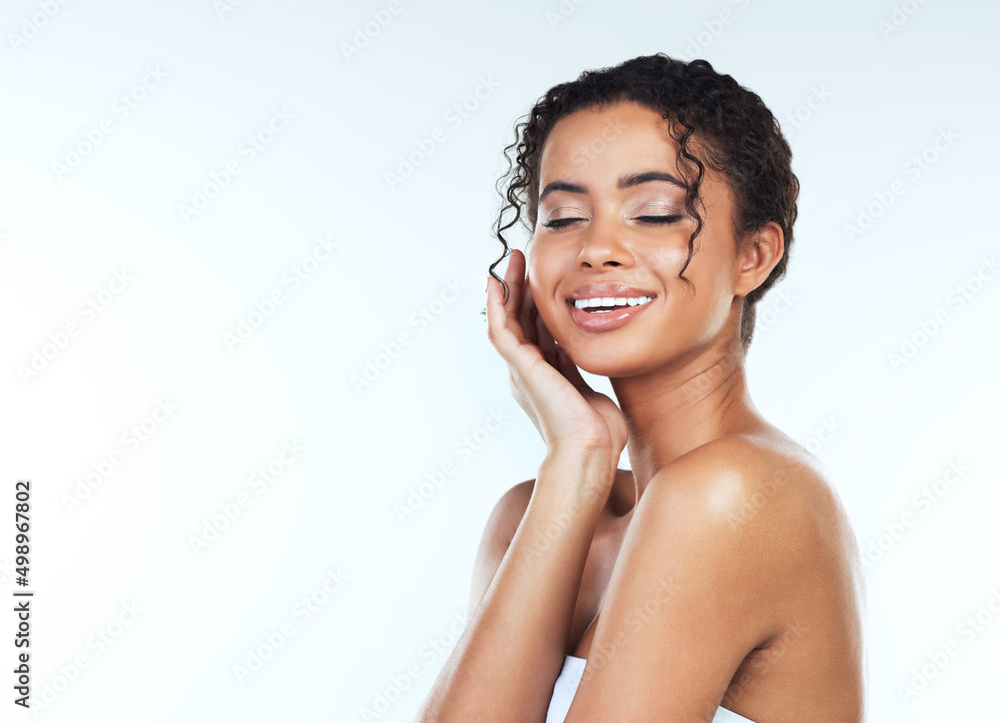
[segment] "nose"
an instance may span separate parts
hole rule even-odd
[[[614,218],[606,216],[603,220],[598,214],[594,219],[584,233],[580,236],[582,244],[578,253],[577,264],[582,267],[599,269],[617,267],[628,267],[634,264],[634,258],[632,253],[624,242],[626,232]]]

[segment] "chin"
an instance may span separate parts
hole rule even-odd
[[[639,375],[652,370],[656,365],[640,350],[630,351],[620,345],[594,340],[576,348],[569,356],[580,369],[591,374],[611,378],[621,378]]]

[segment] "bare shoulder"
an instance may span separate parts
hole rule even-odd
[[[695,568],[708,584],[741,603],[740,616],[731,620],[730,636],[750,630],[753,648],[744,658],[728,689],[723,703],[755,720],[767,717],[751,711],[803,706],[803,710],[820,710],[834,699],[839,710],[852,720],[860,720],[864,706],[864,623],[867,607],[865,578],[855,532],[835,484],[816,457],[782,434],[736,435],[715,440],[675,460],[653,478],[642,501],[660,484],[647,519],[687,529],[656,548],[661,560],[694,558]],[[774,690],[784,688],[797,690],[793,701],[784,700]],[[776,681],[774,689],[754,683],[768,678]]]
[[[628,525],[589,650],[626,647],[637,617],[641,626],[641,655],[618,657],[581,690],[583,703],[614,691],[651,707],[663,704],[664,691],[655,685],[665,679],[679,682],[668,703],[675,711],[697,699],[713,700],[713,711],[722,691],[729,691],[728,708],[753,720],[778,720],[814,720],[812,713],[841,704],[856,707],[861,669],[860,562],[851,528],[835,488],[814,457],[780,432],[769,430],[763,434],[726,436],[704,444],[661,467],[645,485]],[[652,599],[671,601],[666,605],[650,605]]]
[[[646,493],[655,492],[651,499],[669,519],[685,518],[722,532],[723,545],[740,541],[752,545],[764,559],[771,558],[787,571],[803,566],[828,564],[843,568],[858,568],[860,558],[855,535],[845,508],[834,483],[814,456],[791,439],[779,433],[763,435],[730,435],[705,444],[678,458],[658,472]]]
[[[526,509],[535,480],[529,480],[514,485],[498,499],[488,518],[480,542],[473,569],[467,615],[471,618],[481,603],[503,559]]]
[[[860,639],[859,622],[864,603],[864,577],[855,533],[836,488],[814,456],[790,439],[779,434],[726,436],[701,446],[676,459],[657,472],[647,486],[638,505],[625,549],[637,559],[629,574],[637,577],[645,568],[671,576],[680,588],[690,589],[700,606],[721,593],[729,608],[716,611],[715,620],[720,633],[747,647],[730,652],[740,660],[748,651],[781,640],[805,624],[812,632],[813,642],[795,647],[800,652],[828,647],[839,651],[844,638]],[[839,661],[855,654],[844,652]]]
[[[843,508],[835,485],[816,458],[792,440],[774,435],[740,435],[723,437],[701,446],[680,457],[660,471],[653,481],[662,481],[684,493],[697,495],[703,502],[712,500],[708,510],[727,514],[736,513],[740,519],[788,515],[812,517],[812,512],[828,519],[830,514],[841,515]]]
[[[486,533],[495,535],[501,538],[505,538],[505,547],[509,545],[523,518],[533,493],[536,479],[532,479],[515,484],[503,494],[496,504],[487,524]],[[620,479],[624,477],[631,478],[632,471],[618,468],[616,472],[616,478]]]
[[[492,523],[498,526],[496,532],[506,539],[506,546],[510,543],[524,515],[532,495],[536,479],[532,479],[515,484],[506,491],[500,498],[496,504],[488,525]]]
[[[497,501],[486,523],[480,543],[473,571],[468,611],[470,617],[479,606],[500,566],[525,514],[533,493],[536,479],[531,479],[513,485]],[[630,475],[631,471],[619,469],[617,475]]]

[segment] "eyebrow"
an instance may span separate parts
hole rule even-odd
[[[624,190],[645,183],[653,181],[665,181],[687,190],[687,185],[668,172],[650,171],[641,173],[626,174],[619,177],[617,184],[619,190]],[[550,193],[557,191],[563,191],[571,193],[587,194],[589,190],[583,185],[561,181],[554,181],[546,186],[537,199],[540,204]]]

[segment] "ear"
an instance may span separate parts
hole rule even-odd
[[[734,290],[735,295],[741,297],[745,296],[761,285],[781,259],[785,249],[783,233],[779,225],[773,221],[766,224],[741,246],[738,253],[737,275]]]

